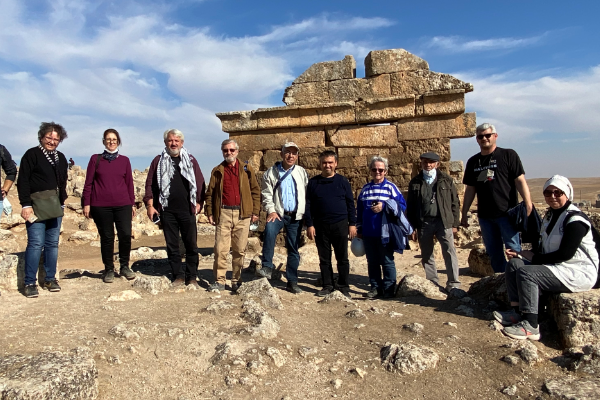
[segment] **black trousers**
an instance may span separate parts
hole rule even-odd
[[[114,252],[114,231],[116,227],[119,244],[119,259],[121,267],[128,267],[130,258],[132,231],[132,204],[127,206],[111,207],[102,207],[90,206],[90,213],[97,227],[100,238],[102,260],[106,270],[114,270],[113,256]]]
[[[196,216],[185,211],[170,211],[164,210],[160,216],[164,235],[167,248],[167,252],[171,267],[174,279],[195,279],[197,275],[199,259],[198,257]],[[183,266],[179,247],[179,236],[180,234],[186,250],[186,267]]]
[[[329,287],[333,287],[333,271],[331,259],[332,255],[332,246],[336,256],[338,272],[338,280],[337,285],[339,289],[349,288],[349,284],[348,280],[349,276],[348,243],[348,222],[346,219],[333,224],[315,224],[316,235],[315,240],[319,256],[321,274],[324,288]]]

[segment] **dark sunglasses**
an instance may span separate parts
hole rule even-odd
[[[477,138],[477,140],[481,140],[485,137],[486,139],[490,139],[493,134],[494,133],[489,133],[487,134],[481,134],[476,136]]]
[[[235,149],[222,149],[222,152],[225,153],[233,153],[237,150]]]
[[[385,169],[372,168],[371,171],[372,172],[376,172],[381,173],[385,172]]]
[[[543,193],[544,197],[550,197],[554,196],[554,197],[558,198],[565,194],[563,191],[557,189],[555,190],[544,190]]]

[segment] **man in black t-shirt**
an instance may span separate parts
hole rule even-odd
[[[485,247],[491,261],[492,267],[495,272],[504,272],[507,262],[504,253],[503,244],[507,249],[511,249],[517,252],[521,250],[519,235],[507,217],[507,211],[518,204],[517,191],[523,199],[529,216],[532,210],[532,203],[522,164],[518,155],[514,150],[497,147],[496,142],[498,135],[494,126],[488,123],[483,123],[476,128],[476,139],[482,151],[469,159],[465,168],[463,182],[466,186],[462,211],[461,226],[469,227],[467,214],[476,194],[478,199],[477,213]]]

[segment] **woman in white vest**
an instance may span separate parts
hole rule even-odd
[[[504,312],[494,312],[494,318],[504,325],[504,334],[515,339],[539,340],[538,310],[539,292],[570,293],[590,290],[597,281],[599,258],[595,246],[590,222],[581,215],[581,211],[572,204],[573,196],[573,187],[567,178],[556,174],[545,183],[543,192],[546,203],[550,206],[542,223],[537,251],[524,251],[516,252],[508,248],[505,253],[510,260],[505,274],[508,296],[512,309]]]

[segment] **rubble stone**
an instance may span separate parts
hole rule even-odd
[[[271,316],[257,303],[253,300],[248,300],[243,303],[242,307],[243,309],[242,318],[251,323],[251,326],[246,329],[253,336],[260,336],[267,339],[272,339],[276,337],[279,332],[280,328],[279,322]]]
[[[283,309],[283,305],[277,293],[266,278],[263,278],[252,281],[243,283],[240,287],[237,292],[244,300],[250,299],[254,299],[258,301],[264,306],[281,310]]]
[[[587,345],[596,345],[600,344],[600,289],[593,289],[589,291],[577,293],[564,293],[557,295],[551,297],[550,306],[559,330],[562,343],[566,347],[579,347]]]
[[[150,276],[138,275],[134,281],[131,286],[143,289],[149,292],[154,295],[171,288],[171,283],[169,279],[165,276]]]
[[[387,343],[381,350],[380,354],[382,365],[389,371],[398,372],[402,374],[407,374],[421,373],[426,370],[435,368],[439,360],[439,355],[433,349],[423,346],[418,346],[410,343],[396,344]]]
[[[344,79],[351,79],[356,77],[356,62],[353,56],[347,55],[342,61],[331,61],[315,63],[306,70],[297,78],[292,82],[295,84],[310,82],[326,81],[330,81]]]
[[[398,285],[398,288],[396,293],[396,297],[401,297],[422,296],[430,298],[440,298],[445,299],[446,295],[440,291],[440,288],[432,282],[417,275],[409,274],[403,277]]]
[[[468,261],[469,268],[472,273],[477,275],[484,276],[491,276],[495,273],[491,266],[491,262],[489,256],[484,248],[476,248],[471,250],[469,254]]]
[[[427,62],[403,49],[390,49],[388,50],[378,50],[369,52],[365,59],[365,73],[367,77],[383,74],[387,74],[402,71],[428,70],[429,66]]]
[[[598,398],[598,393],[600,393],[600,378],[587,378],[565,377],[565,378],[546,381],[544,384],[544,390],[554,397],[569,400],[593,400]]]

